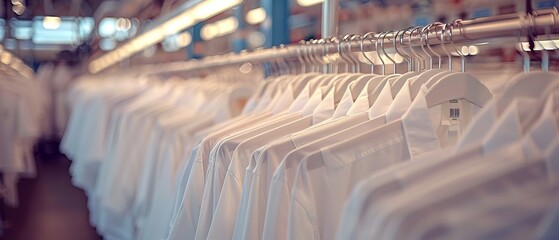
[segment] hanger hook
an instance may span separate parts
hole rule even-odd
[[[337,51],[339,59],[345,66],[345,72],[349,72],[349,64],[344,57],[344,55],[342,49],[342,40],[338,37],[332,37],[331,39],[333,43],[335,43],[337,47]]]
[[[421,29],[421,27],[416,27],[411,30],[411,31],[408,38],[408,42],[410,49],[415,56],[417,57],[418,63],[418,71],[421,71],[423,67],[424,65],[425,60],[423,56],[420,54],[419,54],[414,50],[413,49],[412,41],[413,33],[416,31]],[[423,63],[423,66],[422,65]]]
[[[449,24],[443,24],[441,31],[441,35],[440,39],[441,43],[441,46],[443,50],[446,54],[448,58],[448,69],[451,70],[452,70],[452,56],[446,47],[445,42],[445,38],[447,30],[447,26],[448,28]],[[450,34],[452,34],[451,32]],[[452,38],[452,35],[451,36]]]
[[[330,62],[331,68],[331,72],[335,73],[339,73],[339,60],[335,58],[330,57],[330,51],[329,49],[334,43],[333,39],[336,37],[332,37],[324,39],[325,40],[325,44],[329,45],[325,48],[323,49],[328,49],[327,53],[326,53]]]
[[[349,55],[351,54],[349,51],[349,53],[344,50],[345,49],[343,45],[348,42],[351,36],[354,36],[349,34],[344,36],[343,37],[341,42],[340,40],[340,44],[341,48],[339,49],[341,54],[343,55],[345,60],[347,60],[348,63],[347,72],[349,72],[350,66],[351,64],[351,72],[355,72],[356,68],[355,63],[354,63]]]
[[[408,71],[413,71],[414,69],[415,60],[412,58],[414,57],[413,53],[407,51],[405,47],[404,46],[404,42],[403,42],[405,35],[406,32],[413,28],[414,27],[409,27],[405,29],[400,31],[401,33],[399,38],[400,46],[402,47],[402,51],[406,53],[407,57],[403,57],[408,61]]]
[[[371,73],[374,73],[374,63],[367,55],[364,50],[364,41],[367,40],[368,40],[369,36],[373,35],[373,37],[375,33],[373,32],[368,32],[362,37],[360,45],[361,49],[361,52],[364,58],[371,63]]]
[[[524,48],[524,45],[521,39],[522,32],[526,29],[526,15],[525,13],[521,13],[520,16],[522,18],[522,22],[520,30],[517,33],[517,39],[521,54],[523,58],[523,69],[525,73],[531,72],[530,71],[530,57],[529,55]]]
[[[346,59],[348,63],[351,63],[348,65],[351,65],[351,71],[355,73],[357,69],[357,65],[351,56],[351,44],[350,40],[354,38],[352,37],[356,35],[354,34],[348,34],[343,37],[341,43],[342,47],[341,51],[344,53],[345,61]],[[344,44],[347,44],[349,47],[349,51],[346,51],[344,47]],[[346,72],[349,72],[349,68],[348,66],[348,71]]]
[[[323,53],[326,58],[328,61],[327,65],[324,67],[326,67],[326,71],[324,72],[330,73],[337,72],[338,68],[334,69],[335,66],[337,66],[335,63],[336,60],[331,57],[330,52],[330,47],[332,42],[331,42],[329,38],[325,38],[327,39],[321,39],[322,41],[322,45]]]
[[[325,44],[326,40],[324,39],[320,39],[317,41],[318,45],[317,47],[320,51],[321,49],[322,57],[322,67],[323,73],[327,73],[329,69],[328,66],[332,61],[329,55],[327,50],[328,50]]]
[[[319,52],[322,48],[319,39],[316,39],[312,41],[315,49],[316,56],[318,68],[319,73],[324,71],[326,62],[325,63],[324,56],[324,52]]]
[[[428,49],[438,58],[438,68],[440,69],[442,66],[442,60],[441,55],[432,49],[431,44],[429,44],[429,34],[432,28],[435,28],[435,37],[436,35],[436,27],[443,25],[441,22],[436,22],[432,24],[431,23],[427,30],[426,35],[426,41]]]
[[[548,72],[549,70],[549,53],[542,43],[542,41],[538,41],[534,39],[534,42],[537,42],[540,47],[541,47],[542,55],[542,61],[541,65],[543,73],[544,72]],[[530,26],[532,29],[534,25],[535,27],[535,17],[533,17],[538,15],[536,11],[532,11],[532,12],[528,14],[531,21],[530,22]],[[545,30],[546,32],[546,36],[548,33],[548,28],[546,28]],[[554,15],[552,15],[553,17],[554,19]]]
[[[311,65],[314,73],[315,72],[319,72],[320,70],[316,51],[317,51],[316,47],[314,44],[315,39],[312,39],[307,42],[307,43],[309,47],[310,53]]]
[[[284,74],[292,74],[290,65],[289,65],[287,60],[285,59],[287,58],[277,58],[280,60],[280,64],[283,66],[284,70]],[[281,50],[285,48],[285,46],[284,44],[280,44],[279,47],[280,51]]]
[[[301,48],[302,53],[303,65],[305,72],[305,73],[313,71],[310,63],[309,50],[310,50],[308,46],[307,47],[307,43],[305,40],[301,40],[299,43],[302,49]]]
[[[338,38],[340,37],[332,37],[332,42],[336,44],[337,48],[338,59],[344,64],[345,68],[345,72],[348,72],[349,70],[349,64],[344,57],[344,56],[341,45],[343,43],[341,43],[342,41]]]
[[[391,57],[387,54],[384,44],[386,36],[390,33],[392,33],[395,31],[388,31],[383,34],[381,44],[381,48],[384,55],[392,62],[393,66],[393,74],[396,74],[396,61]]]
[[[385,72],[385,63],[383,59],[380,54],[381,50],[378,48],[378,44],[380,36],[382,33],[378,34],[376,34],[375,39],[375,48],[378,57],[381,62],[382,66],[381,70],[381,74],[383,75],[387,74]]]
[[[352,42],[357,41],[358,41],[361,39],[361,35],[357,34],[353,34],[349,40],[347,44],[348,48],[348,55],[350,59],[354,62],[355,66],[355,72],[360,72],[360,64],[361,64],[358,58],[355,57],[352,50]]]
[[[309,62],[311,67],[311,71],[313,72],[317,72],[317,66],[316,61],[315,50],[316,50],[312,43],[313,40],[312,39],[308,41],[307,40],[306,44],[308,48],[308,52],[309,54],[308,56],[310,61]]]
[[[306,70],[304,60],[302,56],[301,50],[302,52],[302,50],[300,46],[297,46],[296,49],[297,54],[297,58],[299,61],[301,65],[301,73],[306,73]],[[301,44],[301,42],[298,43]]]
[[[403,55],[398,48],[397,42],[399,34],[403,31],[401,30],[397,30],[394,35],[392,39],[392,42],[395,50],[398,55],[400,56],[408,62],[408,71],[410,71],[409,68],[409,61],[407,57],[404,53]]]
[[[429,60],[429,69],[433,69],[433,60],[431,55],[425,49],[425,45],[427,45],[427,39],[424,40],[424,37],[426,37],[425,31],[428,29],[429,25],[422,27],[420,33],[419,31],[420,37],[420,41],[421,45],[420,45],[422,50],[427,56]]]
[[[451,31],[451,36],[450,41],[451,39],[451,44],[461,59],[461,71],[464,72],[465,72],[465,55],[463,54],[461,49],[457,49],[454,43],[453,36],[452,34],[455,27],[455,26],[459,27],[460,33],[462,36],[461,22],[462,21],[461,19],[457,19],[451,24],[450,33]]]

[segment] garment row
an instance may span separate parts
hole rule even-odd
[[[67,97],[72,106],[69,126],[64,135],[61,150],[73,160],[71,170],[74,184],[87,190],[92,223],[106,239],[460,239],[484,238],[504,239],[508,236],[521,236],[525,239],[552,233],[544,223],[552,223],[557,191],[556,164],[558,157],[556,90],[559,77],[553,73],[538,73],[503,76],[504,70],[481,80],[473,74],[432,69],[427,71],[388,75],[362,74],[324,74],[312,73],[279,76],[260,81],[250,78],[239,81],[221,81],[231,75],[199,80],[169,80],[165,82],[135,79],[121,81],[97,80],[79,81]],[[253,80],[260,82],[240,115],[229,114],[235,100],[249,95]],[[523,231],[510,235],[515,226],[522,226]],[[495,96],[486,86],[502,90]],[[510,213],[504,217],[499,211]],[[480,218],[486,222],[471,221]]]
[[[0,73],[0,172],[2,175],[1,194],[6,204],[13,207],[18,207],[18,199],[17,184],[20,177],[36,177],[36,169],[33,151],[36,141],[44,134],[46,127],[44,121],[46,117],[46,111],[49,101],[44,86],[33,79],[20,74],[17,70],[9,67],[3,66]]]

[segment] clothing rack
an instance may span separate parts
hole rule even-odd
[[[516,37],[518,42],[523,37],[557,34],[559,33],[559,11],[555,9],[544,10],[530,14],[522,13],[493,16],[461,21],[457,20],[451,25],[439,23],[429,25],[423,28],[419,27],[398,31],[398,30],[382,33],[367,39],[358,38],[351,40],[344,39],[344,49],[352,49],[352,51],[373,51],[381,46],[385,49],[394,48],[394,42],[397,46],[414,47],[424,46],[427,44],[431,46],[444,44],[472,42],[497,38]],[[310,51],[314,54],[332,54],[340,51],[340,38],[317,41],[313,43],[298,44],[239,53],[207,57],[201,60],[192,60],[185,62],[168,63],[164,65],[152,65],[151,69],[153,73],[165,73],[191,71],[241,64],[246,62],[257,63],[262,63],[281,58],[286,59],[295,59]],[[397,42],[395,38],[400,38]]]

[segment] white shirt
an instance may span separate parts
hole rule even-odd
[[[387,120],[399,118],[405,110],[401,110],[401,108],[407,109],[407,104],[411,103],[411,97],[409,91],[409,84],[406,84],[398,94],[392,105],[392,98],[380,98],[375,100],[381,101],[391,105],[386,116],[380,117],[366,121],[356,126],[351,127],[323,138],[289,153],[276,169],[270,184],[270,188],[266,210],[266,215],[263,228],[262,238],[267,239],[284,239],[287,232],[287,212],[281,210],[289,207],[291,188],[297,165],[305,156],[325,146],[348,139],[348,136],[354,136],[386,124]],[[380,83],[377,88],[382,88],[388,83],[384,76],[383,79],[377,79]],[[254,234],[258,232],[253,230],[246,234]],[[359,116],[359,115],[347,117],[348,119]],[[254,239],[255,235],[251,235],[249,239]],[[379,90],[376,98],[378,98],[381,90]],[[367,115],[365,119],[368,119],[369,113],[364,113]],[[369,105],[368,99],[366,105]],[[340,122],[345,120],[341,118]],[[312,138],[312,135],[307,136]],[[245,223],[245,226],[249,225]]]
[[[346,116],[349,110],[358,97],[361,91],[365,86],[371,77],[376,76],[372,74],[367,74],[362,76],[361,76],[350,84],[345,92],[336,109],[333,115],[333,119],[341,117]]]
[[[385,126],[375,129],[369,132],[328,147],[307,156],[299,165],[293,187],[288,216],[288,239],[323,239],[334,238],[341,215],[343,204],[347,196],[359,180],[363,179],[372,172],[377,171],[387,166],[413,158],[423,153],[439,149],[440,145],[437,135],[431,124],[430,116],[425,99],[421,92],[401,119],[391,122]]]
[[[270,128],[274,128],[290,122],[301,117],[296,114],[291,114],[290,116],[277,121],[267,122],[259,127],[251,130],[248,130],[228,139],[221,140],[213,150],[215,153],[214,158],[210,157],[206,177],[205,185],[202,200],[199,220],[196,232],[196,239],[206,239],[207,237],[213,216],[214,211],[217,206],[217,200],[221,191],[226,172],[236,147],[242,142],[250,137],[263,132]]]
[[[409,188],[410,184],[417,184],[420,182],[419,177],[423,178],[427,178],[435,174],[434,170],[442,171],[442,169],[448,169],[451,165],[462,164],[454,167],[454,169],[467,169],[466,163],[471,164],[477,162],[476,156],[494,152],[501,147],[487,147],[482,145],[475,147],[453,157],[452,161],[446,160],[444,156],[441,160],[432,161],[428,164],[414,164],[416,165],[431,166],[423,170],[419,170],[422,168],[413,168],[413,166],[406,166],[399,172],[393,170],[391,177],[401,176],[398,182],[389,179],[388,175],[378,179],[374,177],[367,181],[368,183],[360,187],[355,193],[356,202],[353,202],[354,206],[363,206],[351,209],[354,213],[353,216],[356,216],[358,211],[362,211],[361,216],[370,216],[375,214],[363,209],[364,199],[369,205],[378,202],[378,197],[372,197],[372,193],[378,190],[373,189],[385,189],[381,196],[389,194],[387,191],[388,186],[405,186]],[[535,144],[540,150],[530,150],[531,146],[521,147],[528,154],[536,154],[546,149],[558,132],[555,125],[549,110],[551,104],[547,103],[547,112],[543,113],[542,118],[535,124],[527,135]],[[493,129],[507,129],[507,131],[490,131],[494,134],[504,136],[511,135],[507,132],[521,132],[522,125],[513,126],[506,120],[519,119],[516,104],[511,104],[510,108],[504,112],[501,118]],[[369,232],[371,223],[363,219],[355,220],[343,218],[352,222],[360,222],[357,233],[362,230]],[[350,236],[353,238],[358,237],[366,237],[363,235],[348,235],[352,231],[346,228],[345,235],[338,235],[340,240]],[[504,142],[510,142],[506,145],[514,145],[515,139],[519,139],[523,136]],[[392,187],[393,190],[403,191],[403,189]],[[424,172],[428,169],[434,169],[430,172]],[[404,178],[407,182],[402,182]],[[364,195],[359,194],[359,192],[364,193]],[[349,223],[344,226],[349,226]]]
[[[312,125],[312,118],[309,116],[283,125],[250,138],[238,145],[232,158],[227,172],[225,178],[216,209],[215,209],[213,218],[208,236],[209,239],[230,239],[232,236],[243,188],[244,173],[251,159],[252,154],[255,150],[271,140],[279,138],[293,132],[302,130]]]
[[[214,159],[210,156],[203,196],[202,201],[199,219],[195,239],[206,239],[211,226],[212,219],[217,206],[218,199],[222,188],[226,172],[224,169],[228,167],[232,157],[233,152],[239,143],[250,137],[266,131],[267,129],[277,127],[295,120],[301,117],[301,113],[297,112],[290,115],[290,117],[280,121],[273,121],[253,130],[244,132],[222,140],[212,150],[215,155]],[[272,101],[271,106],[275,106],[270,110],[277,114],[287,109],[297,110],[292,88],[288,87],[284,94],[280,94],[276,101]],[[310,98],[303,107],[302,114],[305,116],[311,115],[314,109],[328,109],[334,107],[329,105],[320,106],[320,103],[326,94],[323,89],[319,88]],[[305,89],[309,89],[309,85],[307,85],[300,95],[306,96],[308,91]]]
[[[205,174],[208,167],[209,155],[213,147],[221,137],[226,136],[237,131],[241,131],[245,129],[250,129],[255,126],[259,126],[271,116],[269,113],[262,115],[256,115],[252,118],[243,119],[239,125],[235,125],[231,128],[226,128],[221,131],[215,132],[207,136],[193,151],[191,155],[193,159],[189,160],[193,164],[189,170],[191,173],[183,175],[188,179],[179,208],[177,215],[172,224],[171,230],[169,234],[169,239],[181,239],[185,237],[193,239],[195,237],[198,218],[200,215],[200,208],[204,191]]]

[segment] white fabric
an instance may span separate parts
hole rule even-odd
[[[429,112],[423,94],[427,90],[423,90],[416,98],[408,110],[401,119],[388,123],[387,125],[325,148],[305,157],[299,165],[293,185],[288,218],[288,239],[302,238],[309,239],[327,239],[336,237],[336,231],[345,199],[352,189],[359,181],[373,172],[402,161],[415,158],[423,153],[438,149],[440,145],[437,135],[431,124]],[[324,201],[326,195],[328,200]]]

